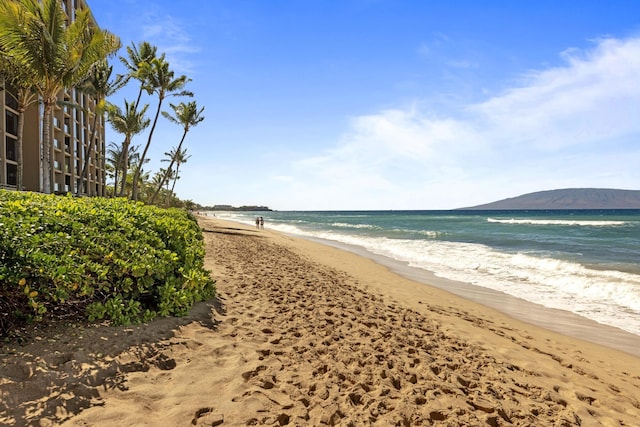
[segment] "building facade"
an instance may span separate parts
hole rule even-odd
[[[55,106],[52,116],[51,131],[53,138],[51,149],[51,179],[54,193],[80,192],[85,195],[104,195],[106,178],[105,163],[105,122],[103,116],[99,116],[95,122],[95,133],[92,128],[96,103],[94,99],[74,88],[68,88],[58,95],[58,99],[63,102]],[[17,189],[18,161],[18,105],[11,93],[11,89],[2,86],[0,90],[0,188]],[[50,192],[43,188],[43,150],[42,143],[43,110],[41,104],[35,103],[28,108],[24,115],[24,121],[22,145],[23,163],[23,190],[41,192]],[[60,0],[71,22],[75,17],[75,11],[89,7],[84,0]],[[89,157],[87,178],[83,184],[81,175],[92,134],[94,139],[93,149]]]

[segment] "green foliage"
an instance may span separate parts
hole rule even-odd
[[[186,210],[164,209],[122,199],[78,198],[0,190],[0,295],[6,305],[12,308],[13,316],[22,316],[30,320],[38,320],[55,306],[57,312],[72,307],[84,308],[90,321],[107,319],[116,324],[127,324],[150,320],[157,316],[185,315],[194,303],[215,296],[215,283],[203,266],[204,245],[201,231],[194,218]]]

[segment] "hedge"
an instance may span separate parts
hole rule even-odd
[[[106,319],[117,325],[148,321],[158,316],[184,316],[195,303],[215,296],[215,283],[204,266],[204,244],[201,230],[193,216],[185,210],[164,209],[122,199],[82,198],[0,190],[0,293],[4,315],[0,320],[0,334],[8,333],[11,325],[20,320],[41,320],[54,306],[57,312],[82,308],[90,321]]]

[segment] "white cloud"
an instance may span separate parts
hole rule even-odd
[[[177,75],[184,74],[192,74],[194,70],[194,64],[190,57],[193,54],[197,53],[201,50],[192,39],[188,30],[188,26],[180,22],[173,17],[168,15],[160,16],[154,13],[151,13],[144,18],[142,26],[142,38],[145,40],[152,40],[152,43],[158,47],[158,53],[166,53],[166,58]]]
[[[422,110],[413,105],[403,109],[391,109],[354,118],[349,131],[344,134],[337,145],[318,156],[300,160],[292,165],[292,174],[297,177],[289,189],[298,195],[292,207],[313,209],[320,208],[361,209],[390,208],[452,208],[481,203],[543,189],[582,186],[633,187],[639,177],[636,164],[640,159],[640,150],[626,144],[629,137],[635,145],[640,135],[640,39],[619,40],[609,38],[598,41],[591,51],[566,50],[562,55],[566,62],[564,66],[531,72],[524,76],[518,86],[507,90],[501,95],[446,116]]]
[[[284,182],[290,182],[294,181],[295,178],[293,176],[283,175],[278,175],[270,177],[272,180]]]
[[[508,90],[504,95],[470,107],[496,134],[501,139],[509,138],[514,143],[527,142],[541,149],[552,150],[568,146],[611,141],[640,131],[639,113],[640,89],[638,77],[640,73],[640,39],[617,40],[612,38],[599,41],[595,49],[582,53],[573,49],[565,51],[562,55],[568,63],[564,66],[531,73],[523,78],[522,86]]]

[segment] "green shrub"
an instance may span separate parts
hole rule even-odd
[[[10,308],[12,317],[38,321],[55,306],[56,311],[83,308],[90,320],[110,319],[114,324],[126,324],[149,320],[157,316],[185,315],[194,303],[215,296],[215,284],[203,266],[204,246],[201,230],[192,215],[183,210],[158,208],[122,199],[82,198],[0,190],[0,291],[5,309]]]

